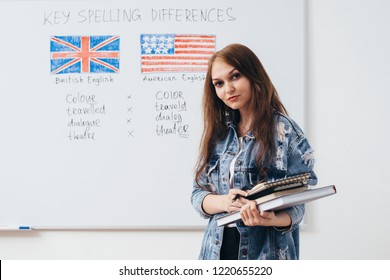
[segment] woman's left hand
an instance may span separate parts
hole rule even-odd
[[[241,217],[243,221],[246,226],[280,226],[285,227],[291,225],[291,219],[289,215],[285,212],[281,212],[276,215],[273,211],[263,211],[259,212],[255,201],[249,201],[248,203],[241,207],[240,214],[241,212]]]
[[[257,208],[256,203],[255,201],[251,201],[241,207],[241,217],[245,225],[250,226],[268,226],[272,225],[270,223],[275,216],[274,212],[273,211],[269,212],[261,212],[261,214]]]

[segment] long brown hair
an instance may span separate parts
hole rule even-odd
[[[280,112],[287,115],[287,111],[283,105],[276,90],[258,57],[246,46],[239,44],[231,44],[216,53],[210,58],[204,86],[203,98],[202,102],[203,108],[203,113],[204,129],[201,140],[200,151],[196,167],[195,180],[198,182],[203,169],[205,168],[218,141],[222,140],[226,137],[228,129],[227,122],[230,121],[237,125],[240,119],[240,114],[238,110],[234,110],[225,105],[217,96],[212,80],[211,72],[214,61],[218,58],[237,69],[239,72],[250,80],[253,90],[253,96],[250,104],[253,114],[253,120],[251,129],[256,141],[259,145],[261,153],[256,158],[259,171],[263,178],[266,178],[266,163],[270,162],[275,149],[274,144],[275,131],[274,116],[274,111]]]

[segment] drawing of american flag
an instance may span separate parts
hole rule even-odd
[[[115,73],[119,72],[119,36],[113,36],[51,36],[50,42],[51,64],[51,74],[80,73]]]
[[[141,34],[140,38],[141,52],[141,72],[144,73],[169,72],[206,72],[208,60],[215,51],[215,35],[187,35],[165,34]]]

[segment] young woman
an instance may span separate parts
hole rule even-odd
[[[232,44],[215,53],[210,60],[206,77],[203,97],[204,127],[191,200],[194,207],[201,216],[210,219],[202,243],[199,259],[299,259],[299,226],[304,214],[304,204],[275,212],[258,212],[255,202],[245,199],[248,190],[261,181],[275,180],[307,172],[311,173],[310,185],[316,184],[317,179],[312,169],[314,163],[313,152],[303,132],[288,115],[271,81],[257,56],[246,45]],[[241,210],[242,221],[223,227],[216,226],[216,219],[225,213]],[[237,194],[242,195],[238,200],[232,201]]]

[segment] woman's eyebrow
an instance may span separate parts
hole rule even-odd
[[[238,69],[234,68],[229,72],[228,71],[227,75],[230,75],[236,70]],[[218,80],[221,78],[216,77],[218,78],[212,78],[213,82],[214,80]]]

